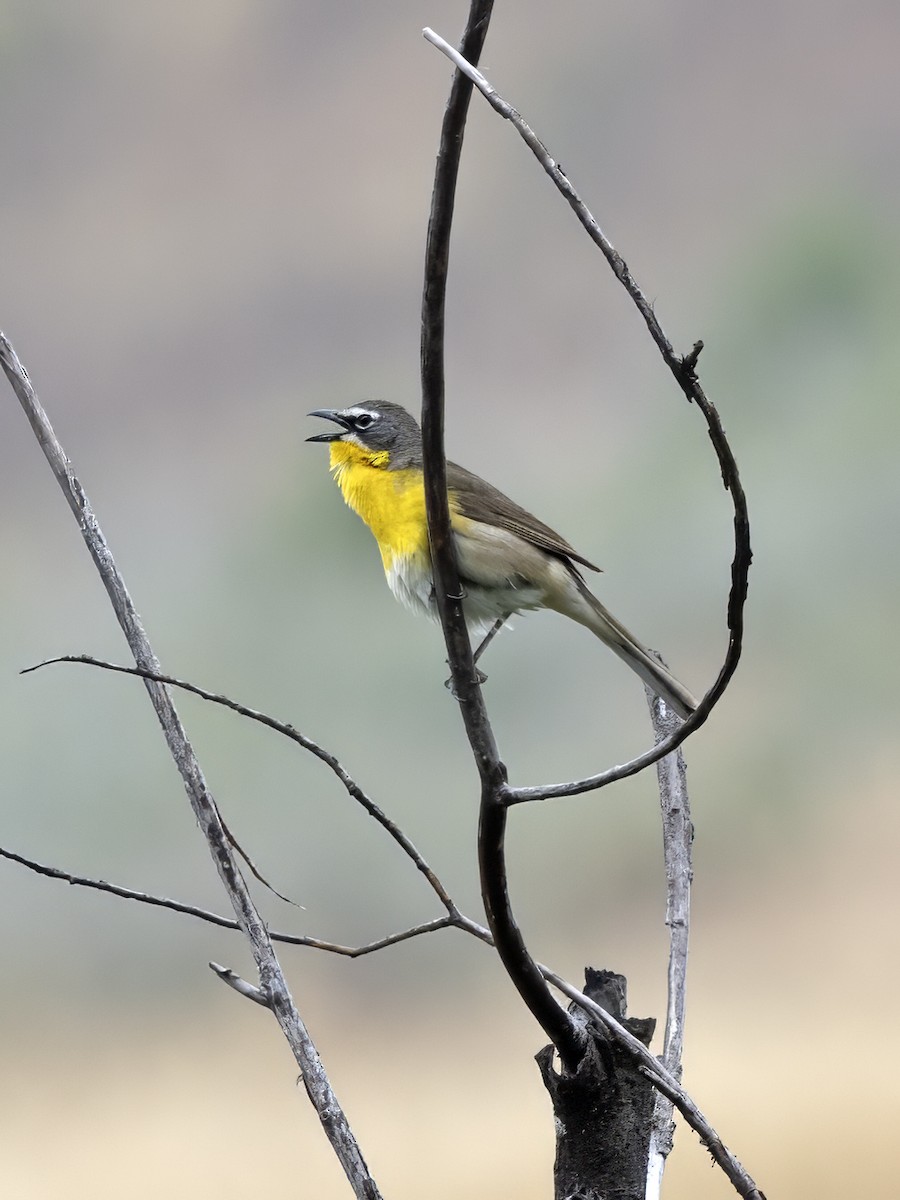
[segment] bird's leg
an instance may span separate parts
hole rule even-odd
[[[506,613],[505,615],[497,619],[489,631],[485,636],[475,651],[473,657],[475,663],[477,663],[491,642],[509,618],[510,613]],[[480,682],[484,682],[483,678]]]

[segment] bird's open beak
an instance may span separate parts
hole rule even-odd
[[[306,439],[307,442],[314,442],[327,443],[340,440],[345,432],[349,431],[351,423],[336,410],[321,409],[310,412],[307,416],[323,418],[334,422],[342,426],[342,431],[336,433],[328,432],[312,436]]]

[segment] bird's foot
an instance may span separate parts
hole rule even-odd
[[[444,681],[444,685],[454,698],[458,700],[460,699],[459,695],[455,687],[452,676]],[[476,667],[475,670],[475,676],[477,684],[481,686],[487,681],[488,677],[486,674]]]

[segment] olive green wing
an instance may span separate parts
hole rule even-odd
[[[522,538],[529,543],[561,558],[575,562],[594,571],[602,570],[575,551],[569,543],[553,530],[483,479],[454,463],[447,462],[448,488],[451,498],[459,512],[464,517],[506,530]]]

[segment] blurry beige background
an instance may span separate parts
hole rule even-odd
[[[423,24],[457,40],[464,2],[6,1],[0,4],[3,193],[0,325],[14,341],[84,482],[166,668],[291,720],[332,749],[415,840],[468,912],[480,915],[474,863],[476,780],[445,677],[439,632],[401,611],[385,588],[373,542],[330,483],[307,410],[381,395],[416,406],[422,244],[448,64],[420,38]],[[755,552],[745,658],[731,691],[687,753],[698,836],[685,1082],[770,1197],[896,1194],[889,1155],[897,1099],[896,764],[897,465],[900,277],[900,8],[883,0],[743,4],[520,1],[499,4],[483,62],[493,82],[535,124],[633,268],[679,348],[703,336],[702,376],[734,442],[750,499]],[[602,597],[699,692],[722,657],[731,518],[700,418],[682,402],[627,299],[513,131],[475,99],[455,224],[448,332],[448,449],[557,527],[603,568]],[[268,1186],[294,1197],[349,1195],[271,1019],[214,981],[208,958],[250,971],[239,938],[175,916],[54,883],[2,862],[3,1175],[14,1197],[242,1197]],[[72,520],[7,385],[0,423],[2,844],[64,868],[222,909],[218,884],[139,684],[77,666],[18,676],[19,668],[56,653],[87,652],[126,661],[126,650]],[[553,1123],[532,1057],[543,1042],[488,950],[447,933],[353,963],[297,950],[283,954],[294,993],[387,1197],[549,1196]],[[273,881],[306,909],[259,897],[274,926],[355,943],[438,914],[421,880],[322,768],[272,735],[182,696],[178,701],[229,824]],[[610,792],[514,813],[511,847],[513,899],[533,951],[576,980],[585,962],[626,972],[636,1016],[663,1012],[665,939],[654,780],[647,774]],[[586,632],[544,613],[521,621],[490,650],[487,697],[514,782],[583,775],[642,749],[649,737],[641,687]],[[689,1131],[680,1132],[666,1185],[671,1198],[730,1195]]]

